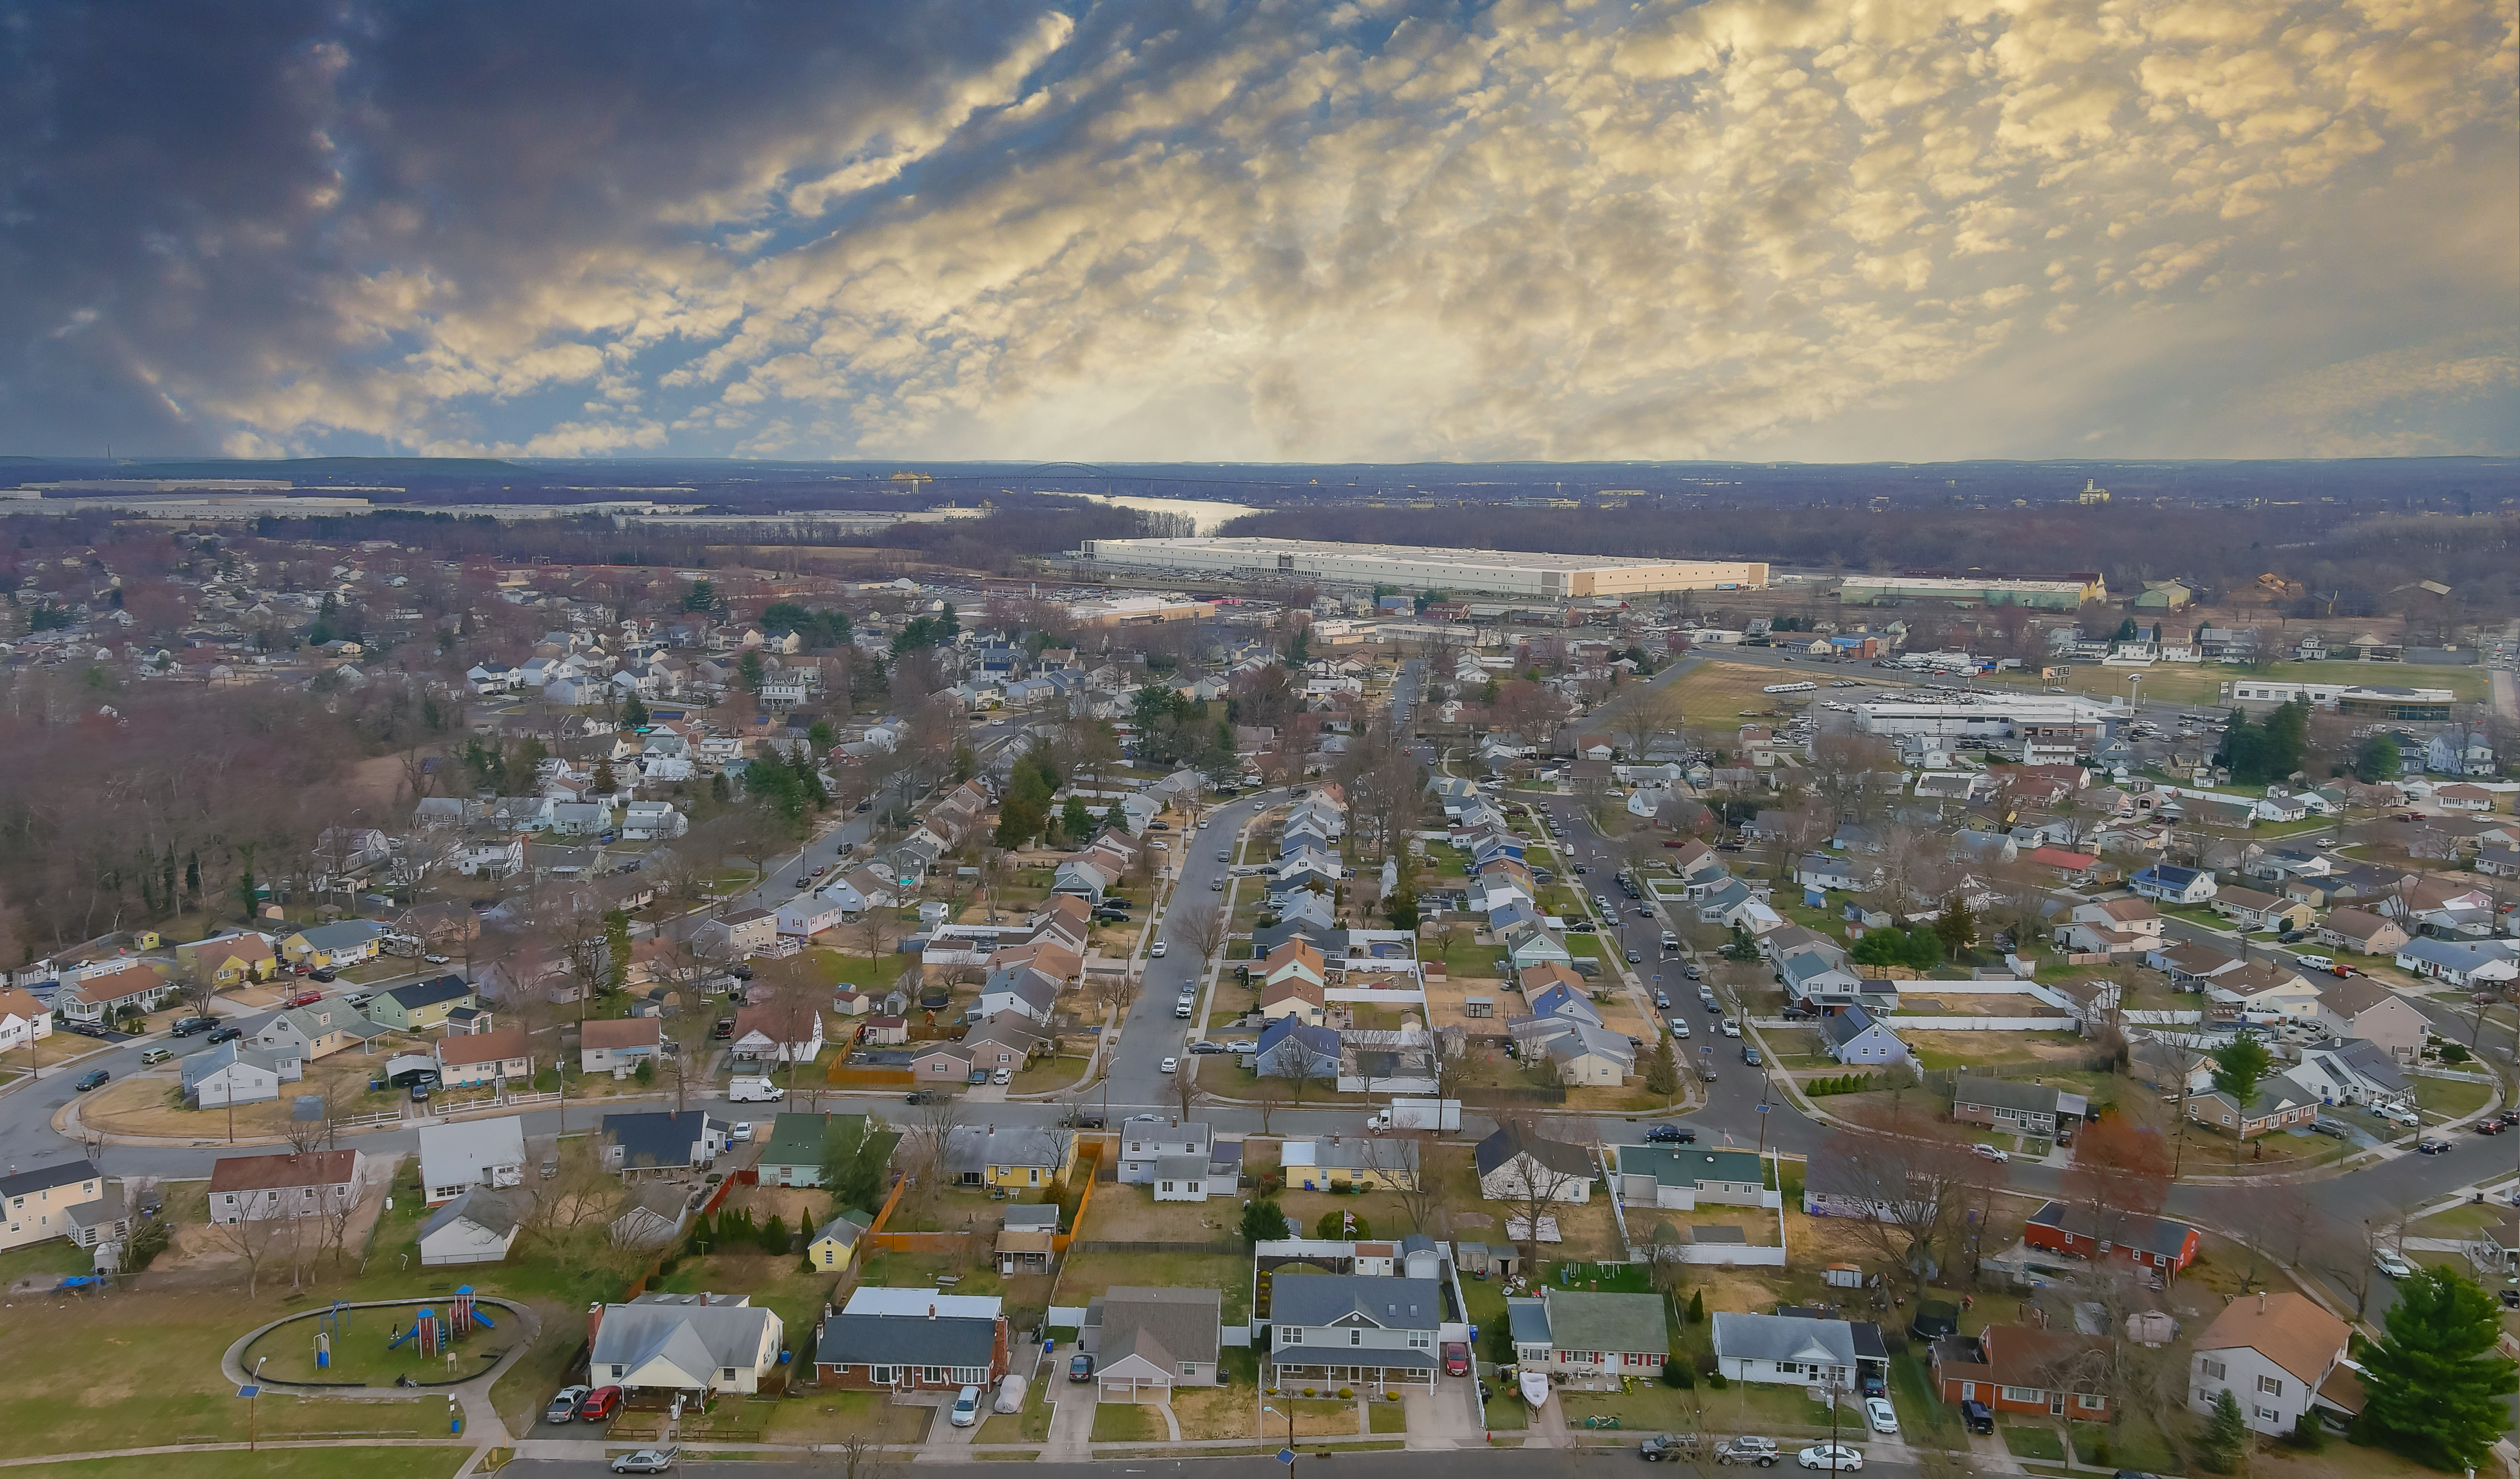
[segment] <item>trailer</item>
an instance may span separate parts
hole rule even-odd
[[[1816,691],[1819,686],[1816,682],[1805,681],[1765,686],[1761,692],[1773,695]]]

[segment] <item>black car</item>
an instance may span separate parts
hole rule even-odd
[[[1068,1380],[1073,1383],[1085,1383],[1095,1379],[1095,1358],[1090,1354],[1080,1353],[1071,1357],[1068,1372]]]
[[[1981,1434],[1991,1434],[1995,1431],[1991,1407],[1984,1402],[1968,1401],[1961,1404],[1964,1422],[1971,1432]]]
[[[2288,929],[2278,934],[2278,942],[2285,944],[2295,943],[2305,938],[2307,932],[2300,929]]]
[[[939,1097],[933,1090],[915,1090],[906,1097],[906,1104],[917,1105],[933,1103],[939,1101]]]
[[[245,1035],[241,1027],[231,1025],[218,1028],[208,1035],[206,1042],[212,1046],[242,1039]]]
[[[1659,1124],[1648,1129],[1644,1138],[1648,1143],[1695,1143],[1696,1135],[1693,1129],[1668,1124]]]
[[[94,1069],[74,1081],[73,1088],[79,1092],[87,1092],[103,1086],[111,1079],[109,1073],[102,1069]]]
[[[331,983],[337,979],[337,973],[327,968],[318,968],[310,972],[310,979],[322,983]]]
[[[172,1035],[178,1037],[187,1037],[215,1029],[219,1019],[214,1016],[188,1016],[178,1020],[169,1028]]]

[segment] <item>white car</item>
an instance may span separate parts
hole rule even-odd
[[[1685,1040],[1691,1038],[1692,1034],[1688,1022],[1679,1016],[1674,1016],[1668,1019],[1673,1035],[1676,1039]]]
[[[1001,1066],[994,1071],[991,1081],[994,1085],[1004,1086],[1012,1083],[1012,1068],[1008,1066]]]
[[[1160,959],[1166,956],[1168,948],[1168,941],[1158,940],[1152,946],[1149,953],[1151,958]]]
[[[1205,829],[1210,824],[1210,819],[1206,818],[1201,818],[1196,824],[1196,829]]]
[[[1802,1450],[1798,1456],[1799,1465],[1807,1469],[1823,1469],[1839,1471],[1859,1471],[1864,1465],[1864,1457],[1860,1451],[1849,1446],[1823,1444]]]
[[[951,1424],[957,1427],[971,1427],[977,1420],[978,1390],[976,1386],[968,1385],[961,1388],[951,1410]]]
[[[729,1137],[730,1143],[749,1143],[752,1138],[752,1127],[750,1122],[736,1122],[731,1129]]]
[[[1971,1145],[1970,1150],[1972,1154],[1984,1159],[2000,1163],[2008,1163],[2008,1153],[2001,1148],[1987,1144],[1980,1143]]]
[[[1739,1039],[1742,1035],[1740,1027],[1735,1019],[1725,1017],[1722,1022],[1722,1032],[1725,1037],[1732,1039]]]
[[[1166,1075],[1171,1075],[1177,1071],[1179,1064],[1178,1057],[1167,1057],[1163,1058],[1159,1066],[1159,1072]]]
[[[1885,1397],[1873,1397],[1866,1400],[1865,1411],[1868,1425],[1874,1433],[1889,1435],[1898,1435],[1900,1429],[1893,1406]]]
[[[2374,1262],[2377,1269],[2392,1279],[2402,1279],[2413,1277],[2417,1270],[2395,1251],[2387,1248],[2376,1251]]]

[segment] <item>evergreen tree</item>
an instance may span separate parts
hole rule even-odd
[[[711,583],[705,580],[697,580],[692,583],[681,603],[682,609],[687,612],[701,612],[709,610],[715,605],[716,597]]]
[[[185,891],[187,896],[196,899],[200,897],[202,889],[198,854],[197,852],[188,855],[185,871]]]
[[[646,727],[651,723],[650,711],[642,699],[634,693],[626,700],[621,711],[621,723],[624,728],[635,729]]]
[[[722,771],[711,775],[710,793],[713,800],[721,804],[729,803],[732,799],[732,789],[727,777]]]
[[[817,719],[808,726],[807,740],[814,753],[818,755],[829,753],[835,742],[835,733],[828,720]]]
[[[2213,1085],[2216,1091],[2228,1097],[2244,1111],[2253,1100],[2259,1085],[2272,1069],[2272,1059],[2268,1050],[2254,1035],[2244,1032],[2214,1053]]]
[[[1060,813],[1060,829],[1070,844],[1081,844],[1092,835],[1095,826],[1094,818],[1081,798],[1071,794],[1064,803]]]
[[[2495,1350],[2500,1335],[2500,1311],[2494,1299],[2467,1277],[2449,1268],[2432,1266],[2397,1285],[2397,1301],[2384,1318],[2385,1337],[2367,1348],[2362,1358],[2365,1403],[2355,1435],[2438,1470],[2483,1469],[2504,1422],[2500,1398],[2513,1393],[2520,1367]]]
[[[608,756],[597,759],[591,778],[591,788],[596,794],[609,796],[619,789],[617,776],[610,760]]]
[[[1414,931],[1419,926],[1421,912],[1414,887],[1405,881],[1384,903],[1384,910],[1394,929]]]
[[[1665,1034],[1658,1043],[1656,1051],[1646,1066],[1644,1082],[1648,1093],[1664,1099],[1675,1098],[1680,1093],[1681,1083],[1671,1039]]]
[[[759,651],[755,650],[746,651],[740,660],[738,666],[738,676],[742,687],[747,692],[757,695],[763,685],[765,674],[765,663]]]
[[[1247,1243],[1286,1239],[1290,1234],[1289,1225],[1278,1201],[1262,1199],[1246,1203],[1240,1219],[1239,1232]]]
[[[758,1234],[759,1245],[764,1252],[783,1256],[788,1252],[788,1233],[782,1217],[775,1214],[761,1228]]]
[[[604,975],[604,991],[610,993],[626,989],[631,947],[628,914],[624,911],[617,909],[607,912],[604,918],[607,949]]]
[[[2404,759],[2395,738],[2385,734],[2375,734],[2364,739],[2358,748],[2353,767],[2356,778],[2366,784],[2378,784],[2398,779]]]
[[[1978,931],[1976,920],[1964,898],[1956,891],[1942,913],[1933,922],[1931,928],[1946,953],[1957,958],[1974,941]]]
[[[2212,1472],[2229,1473],[2237,1466],[2250,1442],[2250,1433],[2235,1395],[2227,1387],[2218,1394],[2208,1418],[2205,1432],[2200,1441],[2200,1461]]]
[[[958,744],[955,748],[952,760],[952,773],[954,782],[958,784],[970,781],[976,774],[977,765],[975,752],[968,744]]]
[[[1704,1322],[1705,1313],[1702,1289],[1693,1291],[1688,1310],[1688,1319],[1690,1323]]]
[[[1125,832],[1127,829],[1127,818],[1124,808],[1115,800],[1106,811],[1102,819],[1102,826]]]

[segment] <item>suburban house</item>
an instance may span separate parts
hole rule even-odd
[[[369,919],[344,919],[334,923],[318,925],[284,937],[279,944],[282,958],[290,964],[337,969],[378,957],[385,932],[382,925]]]
[[[279,1009],[249,1030],[248,1040],[258,1049],[306,1060],[320,1059],[350,1047],[370,1042],[391,1030],[354,1011],[338,1000],[330,998],[306,1007]]]
[[[503,1262],[513,1248],[521,1225],[521,1193],[474,1187],[436,1209],[422,1225],[418,1238],[424,1267]]]
[[[1281,1167],[1285,1187],[1318,1191],[1350,1185],[1367,1189],[1386,1189],[1415,1179],[1418,1165],[1418,1143],[1414,1139],[1332,1135],[1306,1141],[1287,1139],[1281,1146]]]
[[[1874,1019],[1862,1006],[1856,1005],[1820,1019],[1818,1025],[1824,1049],[1838,1063],[1849,1065],[1881,1065],[1906,1061],[1910,1055],[1907,1046],[1885,1024]]]
[[[1767,1163],[1756,1151],[1663,1145],[1624,1145],[1614,1147],[1615,1172],[1612,1184],[1622,1205],[1691,1211],[1701,1204],[1764,1206],[1772,1193]]]
[[[1330,1028],[1306,1024],[1291,1016],[1277,1019],[1262,1030],[1254,1059],[1256,1073],[1273,1077],[1336,1080],[1340,1066],[1341,1045],[1338,1032]]]
[[[2211,873],[2164,864],[2158,864],[2139,871],[2129,879],[2129,886],[2136,893],[2146,898],[2177,905],[2202,904],[2214,898],[2218,890],[2216,881]]]
[[[593,1314],[589,1358],[589,1380],[623,1388],[626,1399],[635,1400],[641,1392],[751,1394],[777,1367],[785,1333],[781,1319],[771,1310],[751,1306],[745,1295],[643,1293],[627,1304],[601,1305]]]
[[[451,1086],[477,1086],[503,1083],[529,1084],[533,1074],[531,1047],[523,1027],[519,1026],[484,1032],[451,1033],[435,1041],[433,1052],[442,1083]]]
[[[223,989],[270,978],[278,973],[277,942],[270,936],[250,931],[242,931],[175,947],[179,968],[190,972],[192,979]]]
[[[2196,1413],[2208,1415],[2222,1391],[2234,1395],[2251,1430],[2272,1436],[2289,1433],[2303,1412],[2318,1411],[2324,1416],[2350,1420],[2362,1407],[2362,1380],[2346,1360],[2351,1331],[2346,1323],[2300,1293],[2263,1291],[2252,1297],[2244,1295],[2225,1306],[2197,1339],[2192,1351],[2189,1406]]]
[[[216,1159],[208,1185],[207,1220],[213,1224],[318,1216],[354,1207],[368,1186],[369,1166],[363,1153],[352,1148],[321,1151],[227,1156]]]
[[[2035,1082],[1962,1074],[1956,1077],[1954,1117],[1960,1121],[2027,1135],[2053,1137],[2061,1124],[2069,1128],[2088,1116],[2088,1098]]]
[[[2337,1045],[2303,1048],[2301,1061],[2282,1070],[2285,1076],[2319,1098],[2323,1103],[2361,1104],[2384,1110],[2410,1108],[2414,1102],[2413,1087],[2403,1070],[2402,1061],[2372,1043],[2358,1039]]]
[[[1843,1320],[1785,1315],[1717,1312],[1710,1315],[1712,1347],[1719,1370],[1731,1380],[1858,1391],[1867,1375],[1886,1375],[1886,1354],[1875,1364],[1868,1362],[1859,1345],[1856,1326]]]
[[[847,1305],[837,1313],[827,1311],[813,1348],[819,1381],[844,1390],[951,1391],[966,1385],[989,1387],[1009,1371],[1010,1336],[1002,1301],[996,1296],[959,1295],[924,1289],[860,1286],[851,1292]]]
[[[1115,1286],[1089,1302],[1079,1335],[1080,1350],[1094,1356],[1099,1401],[1138,1403],[1166,1401],[1174,1387],[1222,1385],[1219,1361],[1222,1339],[1221,1291],[1208,1288]]]
[[[1264,1018],[1271,1021],[1289,1017],[1312,1026],[1320,1026],[1326,1000],[1324,987],[1320,983],[1289,973],[1278,980],[1262,984],[1259,990],[1259,1008]]]
[[[751,908],[732,913],[722,919],[705,920],[693,931],[691,941],[696,951],[704,957],[720,961],[742,960],[773,946],[778,938],[778,916],[770,910]]]
[[[864,1115],[836,1115],[813,1112],[782,1111],[775,1116],[754,1168],[760,1185],[812,1188],[823,1186],[825,1149],[836,1133],[843,1143],[854,1148],[866,1133],[867,1121]]]
[[[522,1184],[525,1148],[521,1116],[510,1116],[422,1127],[419,1133],[421,1181],[427,1205],[439,1206],[476,1186],[500,1189],[516,1188]]]
[[[2030,1247],[2066,1254],[2088,1260],[2113,1256],[2171,1277],[2193,1262],[2200,1248],[2198,1233],[2187,1225],[2166,1218],[2129,1218],[2106,1238],[2098,1236],[2091,1207],[2050,1200],[2028,1219],[2023,1238]]]
[[[1480,1143],[1474,1150],[1474,1163],[1483,1198],[1510,1203],[1543,1200],[1589,1203],[1594,1178],[1599,1173],[1592,1153],[1581,1145],[1548,1140],[1527,1131],[1520,1123],[1508,1121]]]
[[[2342,907],[2330,910],[2314,933],[2318,942],[2329,947],[2368,955],[2391,954],[2408,942],[2409,936],[2397,922],[2362,909]]]
[[[943,1169],[949,1184],[1037,1188],[1058,1182],[1074,1150],[1070,1137],[1043,1127],[954,1126],[943,1151]]]
[[[983,986],[974,1009],[982,1016],[991,1016],[1016,1011],[1038,1024],[1048,1024],[1053,1018],[1061,984],[1029,964],[1016,964],[992,972]]]
[[[1331,1274],[1274,1280],[1267,1322],[1271,1340],[1265,1385],[1281,1388],[1315,1385],[1434,1390],[1439,1367],[1435,1347],[1444,1312],[1444,1285],[1434,1278]]]
[[[809,1005],[774,1003],[738,1008],[729,1046],[731,1056],[743,1062],[799,1063],[812,1062],[826,1046],[821,1012]]]
[[[650,1111],[604,1115],[601,1125],[603,1166],[627,1178],[636,1174],[692,1170],[713,1163],[729,1143],[732,1126],[701,1111]]]
[[[1001,1229],[994,1248],[1002,1275],[1048,1273],[1058,1249],[1059,1208],[1055,1202],[1009,1206],[1003,1216]]]
[[[2286,1074],[2274,1074],[2260,1082],[2246,1110],[2218,1089],[2191,1096],[2186,1106],[2189,1121],[2219,1127],[2245,1141],[2278,1130],[2316,1122],[2321,1105],[2318,1094]]]
[[[0,983],[0,1055],[35,1041],[51,1038],[55,1014],[24,988]],[[5,972],[0,972],[0,981],[5,981]]]
[[[655,1017],[594,1019],[583,1022],[580,1031],[581,1073],[608,1072],[618,1077],[634,1072],[641,1062],[655,1060],[661,1050],[662,1022]]]
[[[865,1213],[846,1209],[813,1232],[806,1243],[806,1257],[817,1271],[830,1272],[845,1269],[853,1258],[860,1239],[873,1222]]]
[[[476,1008],[480,1005],[472,987],[460,976],[449,974],[389,989],[372,998],[363,1008],[372,1020],[395,1029],[417,1032],[445,1025],[449,1013],[459,1008]]]
[[[174,992],[174,986],[144,962],[132,961],[88,967],[78,978],[64,985],[55,996],[56,1008],[63,1016],[73,1022],[102,1023],[156,1010]]]
[[[1508,1021],[1508,1032],[1527,1060],[1547,1059],[1563,1084],[1617,1087],[1635,1072],[1638,1048],[1626,1035],[1592,1022],[1561,1016],[1525,1016]]]
[[[1663,1296],[1658,1294],[1592,1292],[1543,1286],[1539,1297],[1508,1300],[1508,1317],[1517,1361],[1525,1367],[1575,1376],[1658,1377],[1671,1346]]]
[[[302,1079],[302,1063],[295,1057],[246,1046],[242,1041],[231,1041],[188,1054],[177,1061],[183,1096],[192,1106],[200,1109],[272,1101],[279,1098],[281,1083]]]
[[[2213,912],[2229,919],[2243,931],[2288,930],[2309,927],[2317,919],[2317,911],[2306,903],[2240,886],[2221,888],[2209,904]]]
[[[2127,897],[2076,903],[2063,922],[2053,927],[2053,941],[2059,949],[2074,953],[2114,955],[2144,952],[2160,942],[2164,925],[2156,905],[2148,898]]]
[[[2399,948],[2394,959],[2398,968],[2462,988],[2509,982],[2520,976],[2520,960],[2509,947],[2495,941],[2475,942],[2423,937],[2412,939]]]
[[[1175,1184],[1169,1195],[1158,1191],[1157,1200],[1204,1200],[1209,1193],[1205,1183],[1217,1144],[1206,1123],[1150,1116],[1134,1118],[1122,1123],[1118,1179],[1122,1184],[1141,1185]],[[1229,1178],[1238,1177],[1238,1143],[1221,1168]],[[1234,1189],[1231,1179],[1225,1188],[1227,1195]]]
[[[60,1236],[89,1247],[121,1239],[108,1225],[125,1220],[120,1188],[109,1187],[93,1163],[80,1156],[62,1163],[0,1176],[0,1212],[5,1212],[5,1222],[0,1222],[0,1252]]]
[[[1953,1334],[1934,1340],[1930,1354],[1932,1378],[1941,1400],[1951,1404],[1980,1403],[1998,1412],[2103,1422],[2109,1413],[2104,1388],[2111,1346],[2106,1336],[2085,1335],[2072,1330],[2002,1324],[1990,1325],[1976,1336]]]
[[[2365,1040],[2407,1065],[2415,1062],[2423,1046],[2428,1019],[2405,998],[2367,977],[2342,979],[2318,991],[2316,1018],[2327,1027],[2331,1037]]]

